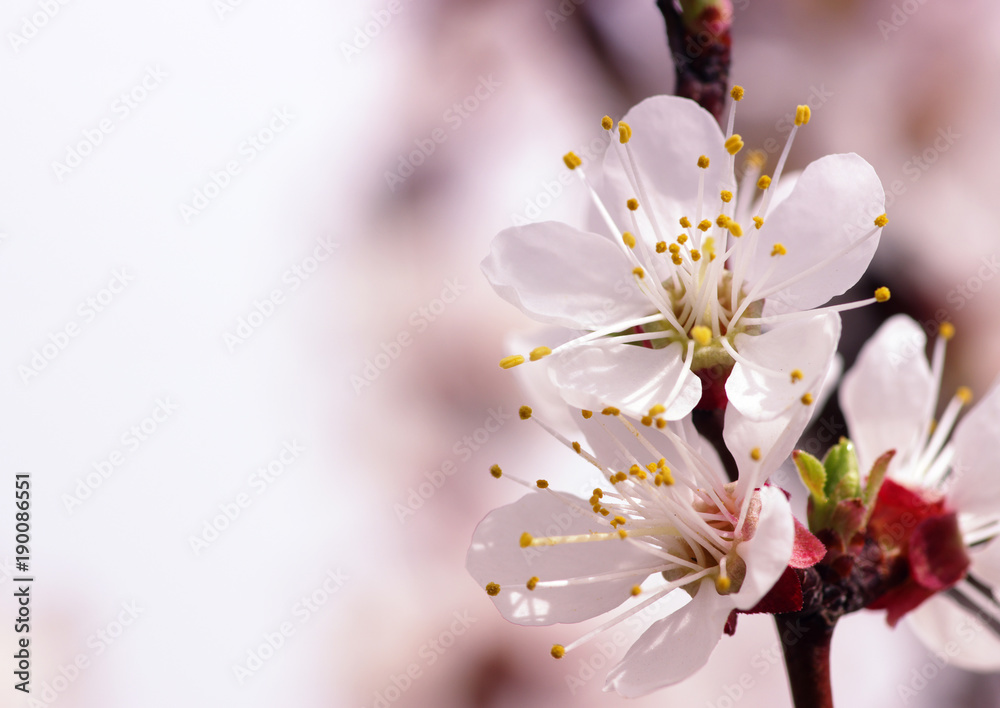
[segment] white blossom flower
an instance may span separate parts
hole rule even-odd
[[[757,447],[738,426],[726,431],[727,443],[741,468],[738,482],[730,482],[715,450],[694,429],[689,420],[642,432],[617,410],[607,409],[603,416],[584,411],[581,423],[594,454],[538,421],[525,406],[520,417],[531,418],[603,473],[603,480],[589,499],[552,489],[544,479],[533,483],[511,478],[533,491],[514,503],[492,511],[477,527],[466,559],[469,572],[487,591],[506,620],[526,626],[585,621],[626,604],[620,613],[571,643],[552,647],[556,659],[629,617],[649,625],[608,677],[606,687],[626,696],[637,696],[684,679],[705,664],[735,611],[753,609],[792,564],[811,565],[826,552],[820,542],[797,528],[788,501],[778,488],[759,485],[788,456],[795,439],[776,435]],[[690,601],[666,616],[664,598],[678,595]],[[800,552],[802,534],[814,541],[810,551]],[[496,477],[512,478],[496,465],[491,470]],[[622,438],[611,431],[621,425]]]
[[[886,477],[952,516],[952,531],[936,517],[928,521],[936,525],[922,530],[917,513],[881,533],[910,538],[917,535],[937,549],[910,551],[910,572],[917,581],[878,606],[888,607],[890,623],[912,609],[906,617],[917,634],[933,649],[945,652],[951,661],[969,669],[992,670],[1000,669],[1000,608],[992,591],[1000,585],[1000,503],[1000,384],[996,386],[958,422],[960,410],[971,401],[972,393],[962,386],[950,400],[939,421],[935,421],[947,342],[955,333],[949,322],[941,325],[930,364],[925,357],[926,336],[918,323],[901,314],[888,320],[861,350],[857,363],[845,377],[839,396],[862,471],[869,468],[876,458],[890,449],[896,451]],[[956,589],[949,595],[933,592],[943,577]],[[949,544],[948,536],[955,536],[957,548]],[[939,558],[944,569],[932,567]]]
[[[556,347],[538,346],[527,358],[544,366],[566,402],[575,407],[598,409],[609,404],[638,419],[662,405],[667,420],[681,419],[702,400],[704,383],[720,388],[743,414],[758,420],[770,420],[801,403],[811,404],[839,340],[839,317],[814,317],[816,312],[834,312],[889,298],[882,287],[871,300],[816,309],[854,284],[869,265],[885,224],[884,193],[872,167],[856,154],[831,155],[811,163],[799,177],[781,177],[796,131],[810,119],[808,106],[800,106],[772,177],[761,176],[763,153],[752,153],[738,182],[734,165],[743,140],[733,133],[735,101],[725,136],[710,114],[688,99],[660,95],[637,104],[618,125],[597,175],[588,178],[578,157],[569,152],[564,159],[592,196],[604,233],[582,231],[562,223],[544,222],[504,230],[496,237],[481,267],[497,293],[537,321],[582,332]],[[500,362],[505,369],[525,362],[525,355],[515,354]],[[602,124],[610,133],[614,123],[606,116]]]

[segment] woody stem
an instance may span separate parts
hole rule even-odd
[[[808,615],[795,612],[774,615],[783,650],[793,701],[795,708],[833,708],[833,702],[830,671],[830,647],[835,625],[831,624],[819,613]]]

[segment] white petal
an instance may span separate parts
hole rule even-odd
[[[621,662],[611,670],[607,678],[605,690],[614,690],[624,697],[638,697],[660,688],[682,681],[704,666],[722,635],[724,626],[733,607],[731,602],[716,592],[713,581],[706,579],[701,582],[697,594],[689,603],[669,616],[652,624],[630,648]]]
[[[703,217],[714,219],[720,203],[719,192],[723,189],[731,189],[731,173],[727,176],[729,156],[723,148],[724,137],[713,117],[692,100],[670,96],[656,96],[645,100],[631,109],[623,120],[632,127],[630,147],[638,167],[640,175],[665,238],[675,235],[680,217],[686,216],[693,222],[698,221],[697,202],[700,169],[697,165],[698,156],[704,155],[710,158],[710,166],[705,172],[705,199],[706,207]],[[631,198],[642,199],[631,186],[622,165],[623,148],[616,133],[605,155],[602,174],[597,188],[620,230],[632,230],[630,216],[625,202]],[[652,233],[643,229],[642,236],[650,242],[655,240]],[[644,204],[637,214],[644,217],[650,210]]]
[[[761,508],[751,539],[737,545],[737,553],[746,563],[746,576],[739,591],[729,596],[737,608],[746,610],[756,605],[770,590],[784,572],[791,558],[794,541],[794,518],[788,501],[782,491],[775,487],[767,486],[760,489]]]
[[[491,253],[481,264],[482,270],[498,294],[538,321],[576,329],[597,329],[625,319],[651,313],[653,309],[646,298],[635,286],[632,267],[619,246],[600,235],[580,231],[560,222],[544,222],[503,230],[491,242]]]
[[[778,241],[786,247],[787,254],[779,257],[777,269],[768,280],[769,284],[777,285],[853,243],[858,245],[841,257],[770,297],[800,309],[811,309],[842,293],[855,284],[868,267],[878,245],[879,234],[863,239],[874,228],[874,219],[884,212],[884,193],[874,168],[854,153],[825,156],[806,167],[788,198],[771,210],[759,235],[762,247],[757,249],[749,271],[748,281],[755,284],[771,265],[770,246]]]
[[[792,452],[809,421],[814,406],[800,405],[791,407],[788,411],[769,421],[757,421],[745,416],[734,406],[727,406],[723,435],[727,447],[733,455],[737,463],[740,480],[753,479],[756,486],[764,484],[771,473],[779,468]],[[755,461],[751,455],[755,447],[760,449],[760,460]],[[756,474],[756,470],[763,470],[763,474]]]
[[[531,362],[516,367],[510,371],[516,379],[524,401],[535,411],[535,415],[549,425],[566,436],[573,437],[578,430],[577,421],[580,411],[572,411],[563,399],[558,389],[550,379],[547,359]],[[545,327],[529,332],[519,332],[508,335],[505,339],[506,351],[525,353],[542,344],[553,349],[576,336],[576,332],[558,327]]]
[[[545,581],[563,580],[654,566],[659,561],[633,544],[618,540],[563,544],[549,547],[519,547],[521,533],[527,532],[537,537],[587,533],[593,530],[612,530],[605,524],[601,525],[590,511],[588,501],[567,494],[563,496],[574,501],[581,509],[570,507],[551,493],[539,491],[493,511],[477,526],[467,556],[466,567],[482,588],[492,581],[501,585],[501,592],[492,598],[499,611],[509,621],[523,625],[541,625],[576,622],[603,614],[629,599],[632,586],[641,583],[648,574],[639,573],[615,580],[605,580],[559,587],[538,587],[533,591],[526,590],[526,582],[534,575]]]
[[[993,632],[947,596],[937,595],[930,598],[906,616],[905,620],[925,645],[934,652],[947,658],[950,664],[969,670],[982,671],[994,671],[1000,668],[1000,639]]]
[[[641,418],[656,404],[664,405],[667,410],[664,417],[670,420],[679,419],[691,412],[701,397],[701,380],[682,364],[682,344],[674,343],[662,349],[654,349],[628,344],[615,344],[612,339],[599,343],[574,347],[554,355],[548,359],[553,383],[560,388],[564,400],[572,406],[598,411],[607,406],[615,406],[630,417]]]
[[[786,322],[761,335],[738,334],[733,342],[737,352],[761,369],[736,363],[726,384],[726,390],[731,404],[736,406],[743,415],[755,420],[771,420],[797,405],[802,407],[801,397],[808,392],[815,399],[820,392],[836,352],[841,327],[840,318],[835,313]],[[790,373],[797,368],[803,373],[803,379],[793,382]]]
[[[995,595],[1000,594],[1000,543],[994,540],[982,546],[969,550],[971,563],[969,571],[973,576],[993,589]]]
[[[851,440],[855,443],[862,471],[867,472],[876,459],[888,450],[895,449],[896,455],[890,468],[890,474],[916,453],[921,437],[933,413],[936,395],[936,385],[925,355],[926,337],[921,327],[906,315],[896,315],[887,320],[863,347],[854,366],[845,376],[840,389],[839,400],[847,422]]]
[[[962,512],[974,514],[993,519],[1000,518],[1000,426],[1000,384],[993,387],[982,400],[977,403],[957,426],[952,438],[955,454],[949,498],[954,507]]]

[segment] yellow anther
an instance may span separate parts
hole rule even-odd
[[[963,405],[967,405],[971,403],[973,396],[972,390],[968,387],[964,386],[960,386],[957,390],[955,396],[960,400]]]
[[[632,269],[632,274],[641,279],[645,276],[643,268],[638,266]]]
[[[698,157],[697,164],[699,168],[706,169],[709,167],[710,162],[708,156],[702,155]]]
[[[611,525],[615,527],[626,524],[626,519],[619,515],[612,518]]]
[[[744,144],[740,135],[738,134],[734,134],[725,141],[724,146],[727,151],[730,155],[735,155],[743,148]]]
[[[661,470],[660,475],[664,485],[670,486],[674,484],[674,479],[672,473],[670,469],[665,467]]]
[[[679,244],[685,244],[688,239],[687,235],[682,233],[677,236],[676,241]]]
[[[946,340],[950,340],[954,337],[955,333],[955,328],[953,324],[949,322],[943,322],[940,326],[939,333],[942,338]]]
[[[720,196],[723,202],[728,203],[732,200],[733,196],[732,192],[727,190],[723,190],[720,192]]]
[[[884,286],[877,289],[874,294],[876,301],[880,303],[885,302],[889,300],[891,295],[890,290]]]
[[[701,256],[700,250],[696,249],[692,249],[691,252],[691,257],[692,261],[696,261],[700,260]]]
[[[633,198],[629,198],[626,203],[628,209],[632,211],[636,211],[639,207],[639,203],[637,199]]]
[[[656,426],[658,429],[662,429],[666,427],[667,421],[664,419],[657,419],[656,422]]]
[[[549,484],[546,479],[538,479],[536,482],[537,487],[541,489],[545,489],[548,488]]]
[[[679,266],[683,264],[683,260],[680,256],[675,254],[671,259],[674,264]]]
[[[691,223],[688,217],[684,216],[682,217],[681,217],[679,221],[680,225],[684,228],[689,228],[691,227]]]
[[[790,374],[790,378],[792,383],[794,383],[803,379],[803,372],[799,369],[794,369]]]
[[[556,644],[552,647],[550,654],[555,658],[559,659],[563,658],[565,654],[565,649],[562,645]]]
[[[630,466],[629,471],[633,476],[638,474],[642,471],[638,464],[634,464]]]
[[[720,214],[715,221],[716,225],[723,228],[727,227],[731,218],[724,214]]]
[[[581,414],[584,419],[589,419],[593,416],[593,412],[589,410],[583,409],[582,411],[581,409]]]
[[[589,500],[589,502],[592,506],[600,508],[599,507],[599,499],[596,495],[592,495]],[[597,510],[595,507],[595,511]]]
[[[734,101],[741,101],[745,95],[745,91],[743,87],[739,85],[734,85],[730,91],[730,95]]]
[[[716,589],[719,594],[723,594],[727,593],[731,586],[731,582],[729,578],[725,576],[720,575],[716,577],[715,582]]]
[[[763,218],[759,216],[754,216],[753,219],[756,228],[759,229],[763,226],[764,222]]]
[[[742,236],[743,232],[742,228],[740,224],[734,221],[730,221],[727,228],[732,235],[737,238]]]
[[[702,325],[697,325],[691,329],[690,336],[698,344],[702,346],[708,345],[712,339],[712,331],[709,327]]]
[[[532,408],[526,405],[524,405],[519,408],[519,415],[520,419],[525,420],[529,419],[532,414]]]
[[[611,130],[613,126],[613,121],[609,116],[605,115],[602,119],[601,124],[603,129],[607,130]]]
[[[787,254],[787,249],[780,243],[775,243],[772,250],[771,255],[772,257]]]
[[[653,424],[653,418],[649,416],[643,416],[640,421],[642,425],[649,427]]]
[[[631,233],[626,231],[622,235],[622,239],[624,243],[627,247],[631,249],[635,247],[636,243],[636,239]]]
[[[795,126],[801,126],[809,123],[811,115],[811,108],[807,105],[798,105],[796,109],[795,122]]]
[[[524,532],[520,537],[519,542],[520,548],[525,548],[529,547],[532,543],[533,537],[530,533]]]
[[[750,453],[751,459],[754,461],[759,461],[761,458],[761,451],[759,447],[753,447]]]
[[[501,589],[500,585],[494,582],[490,582],[485,586],[486,591],[489,596],[494,596],[498,595]]]
[[[565,165],[571,170],[573,170],[582,164],[582,161],[574,152],[570,151],[563,156],[563,160]]]
[[[814,399],[813,395],[807,392],[800,398],[801,402],[805,405],[809,405],[813,403]]]
[[[598,487],[593,490],[594,497],[595,496],[599,498],[603,498],[603,491],[602,489]]]
[[[502,470],[498,464],[493,464],[490,468],[490,472],[493,477],[499,479],[502,475]]]
[[[592,505],[592,509],[595,513],[599,513],[601,509],[600,503],[596,503]]]
[[[771,177],[764,175],[758,179],[757,183],[757,187],[762,190],[766,190],[770,186],[771,182]]]
[[[577,454],[580,454],[582,451],[582,447],[579,442],[575,441],[574,440],[571,444],[572,447]]]
[[[667,245],[665,241],[661,241],[656,243],[656,253],[664,253],[667,249]]]
[[[660,469],[667,469],[666,466],[666,459],[661,457],[656,463],[656,466]]]
[[[657,466],[655,462],[651,462],[646,465],[647,470],[651,473],[656,473],[657,469]]]
[[[632,135],[632,131],[630,127],[626,122],[620,121],[618,125],[620,143],[624,144],[628,143]]]
[[[628,536],[628,532],[624,529],[618,529],[618,534],[620,538],[624,540]]]
[[[874,221],[875,225],[880,228],[884,227],[889,221],[887,216],[884,212],[883,214],[877,217]]]
[[[756,150],[749,151],[746,157],[745,163],[747,167],[758,168],[762,168],[766,162],[766,153],[763,151],[758,149]]]
[[[698,223],[697,228],[704,232],[711,228],[712,222],[706,219],[705,219]]]
[[[599,513],[603,516],[607,517],[610,513],[608,509],[604,508],[602,508]]]
[[[620,414],[620,410],[613,406],[608,406],[602,410],[602,415],[609,415],[616,416]]]
[[[680,250],[680,246],[677,244],[673,243],[668,246],[668,250],[669,250],[671,254],[678,254]]]
[[[531,361],[536,361],[542,358],[551,354],[552,352],[550,348],[545,346],[539,346],[534,349],[530,352],[529,357]]]
[[[538,576],[533,576],[527,581],[526,586],[529,591],[533,591],[536,587],[539,580]]]
[[[666,412],[665,407],[661,404],[657,404],[649,409],[649,415],[655,417],[662,414]]]
[[[502,359],[499,363],[500,367],[504,369],[509,369],[524,363],[525,359],[522,355],[511,355]]]

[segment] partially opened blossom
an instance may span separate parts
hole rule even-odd
[[[598,634],[652,606],[656,617],[607,678],[607,688],[626,696],[641,695],[686,678],[705,663],[728,625],[732,631],[736,612],[754,609],[792,564],[808,565],[819,559],[814,552],[792,554],[797,531],[787,498],[779,489],[761,484],[787,455],[792,443],[777,435],[762,449],[735,430],[730,446],[740,465],[740,480],[730,482],[715,450],[695,431],[689,420],[641,431],[618,411],[610,408],[601,415],[584,411],[581,423],[594,453],[539,423],[601,473],[589,499],[552,489],[544,479],[531,484],[493,466],[492,474],[532,488],[521,500],[493,511],[477,526],[466,562],[471,575],[486,589],[505,618],[522,626],[579,622],[622,608],[599,628],[551,650],[558,659]],[[664,598],[677,593],[690,601],[668,615]],[[521,417],[537,421],[528,408],[522,408]]]
[[[890,557],[897,556],[893,572],[904,574],[871,608],[887,608],[890,625],[908,613],[914,629],[931,647],[945,652],[963,667],[987,670],[1000,669],[1000,639],[986,627],[1000,628],[1000,610],[990,589],[1000,589],[1000,544],[995,540],[1000,531],[1000,385],[996,385],[959,421],[959,414],[973,396],[964,386],[954,394],[939,420],[935,421],[947,342],[955,334],[951,324],[943,324],[929,364],[925,356],[926,337],[920,326],[907,316],[896,316],[887,321],[861,351],[858,361],[843,380],[840,398],[862,470],[888,450],[896,450],[872,514],[871,533]]]
[[[771,176],[761,176],[764,157],[752,152],[737,179],[737,156],[744,144],[733,131],[735,104],[724,135],[710,114],[688,99],[660,95],[637,104],[617,126],[606,116],[602,124],[613,136],[602,163],[592,173],[572,152],[563,158],[592,195],[598,220],[597,231],[586,231],[552,221],[507,229],[497,236],[481,267],[497,293],[536,320],[578,333],[552,348],[543,342],[529,352],[509,356],[500,363],[505,369],[529,360],[545,367],[567,404],[596,410],[610,404],[637,419],[662,406],[666,420],[679,420],[696,406],[721,407],[728,400],[746,416],[767,421],[814,400],[840,338],[839,315],[816,316],[889,298],[883,287],[870,300],[820,309],[827,301],[851,287],[868,267],[885,224],[883,189],[871,166],[855,154],[830,155],[812,163],[797,178],[781,176],[796,131],[810,119],[808,106],[799,106],[787,143]]]

